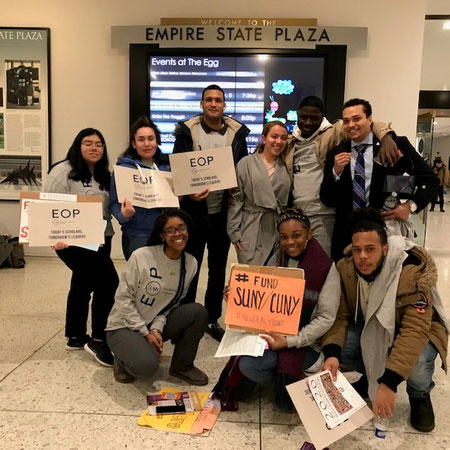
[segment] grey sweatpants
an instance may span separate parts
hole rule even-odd
[[[175,345],[171,363],[171,368],[179,372],[183,372],[191,368],[195,359],[200,339],[202,338],[208,322],[208,314],[205,308],[197,302],[178,306],[168,314],[166,324],[163,331],[163,341],[171,340]],[[138,379],[144,379],[152,377],[159,367],[159,358],[156,349],[148,342],[146,338],[137,332],[126,328],[106,332],[107,342],[115,357],[120,361],[127,372]]]

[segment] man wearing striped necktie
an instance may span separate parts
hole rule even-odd
[[[344,127],[348,140],[342,143],[327,154],[320,194],[321,202],[327,206],[336,208],[336,218],[332,241],[332,258],[337,261],[343,256],[343,250],[352,241],[347,223],[354,209],[370,206],[381,210],[386,198],[390,193],[383,191],[387,174],[403,175],[405,172],[414,176],[415,192],[403,203],[398,203],[396,207],[390,210],[381,212],[385,220],[406,221],[411,213],[416,214],[430,202],[438,188],[437,180],[431,169],[410,143],[406,137],[396,137],[396,144],[402,156],[393,168],[384,167],[374,161],[379,153],[380,143],[372,132],[372,108],[368,101],[356,98],[345,102],[343,109],[343,117]]]

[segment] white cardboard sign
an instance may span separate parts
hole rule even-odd
[[[29,238],[29,246],[51,246],[58,242],[64,242],[70,245],[104,244],[104,230],[102,204],[101,201],[97,202],[59,202],[45,201],[43,202],[31,202],[28,206]]]
[[[327,426],[326,422],[315,401],[307,384],[307,378],[286,386],[286,388],[291,398],[304,426],[312,442],[317,450],[322,450],[372,419],[373,413],[367,405],[360,409],[346,420],[345,422],[331,429]]]
[[[233,188],[237,186],[237,182],[231,147],[219,148],[197,151],[173,154],[169,155],[173,179],[175,194],[179,196],[193,194],[201,191],[208,187],[210,191],[216,191]]]
[[[149,209],[160,207],[179,207],[178,197],[174,194],[172,186],[172,176],[171,172],[140,168],[140,170],[115,165],[114,168],[114,174],[118,198],[119,203],[123,203],[124,199],[128,200],[135,206],[141,207]]]

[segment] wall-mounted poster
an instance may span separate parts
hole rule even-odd
[[[0,28],[0,200],[19,200],[20,191],[40,191],[49,166],[50,144],[49,119],[50,115],[49,86],[50,29],[46,28]]]

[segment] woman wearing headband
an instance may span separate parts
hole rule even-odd
[[[221,399],[223,409],[237,409],[236,395],[249,392],[252,386],[258,384],[271,386],[275,389],[274,402],[275,406],[282,410],[289,411],[293,406],[285,386],[300,379],[306,373],[313,373],[320,370],[323,362],[318,340],[331,328],[335,320],[339,304],[340,292],[340,280],[335,265],[312,235],[309,220],[301,210],[292,208],[282,212],[277,223],[280,247],[278,253],[272,257],[268,264],[283,267],[300,268],[304,270],[306,282],[298,333],[296,336],[288,336],[267,332],[265,337],[270,348],[260,357],[242,356],[229,362],[214,390]]]

